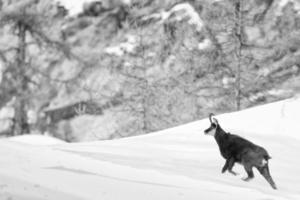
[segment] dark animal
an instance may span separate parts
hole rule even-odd
[[[235,163],[239,163],[243,165],[245,170],[247,173],[248,177],[243,179],[244,181],[248,181],[254,178],[253,167],[257,168],[261,175],[266,179],[273,189],[277,189],[276,185],[271,176],[269,171],[268,160],[271,158],[265,149],[237,135],[231,134],[224,131],[221,127],[218,122],[215,118],[212,119],[213,114],[211,113],[209,116],[209,118],[211,125],[209,128],[204,131],[205,134],[214,136],[219,148],[221,154],[226,160],[224,167],[222,169],[222,173],[226,172],[226,170],[235,175],[237,174],[232,170]]]

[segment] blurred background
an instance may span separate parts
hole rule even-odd
[[[150,133],[207,117],[210,112],[221,113],[233,111],[297,96],[300,90],[300,0],[101,0],[96,1],[88,0],[0,0],[0,137],[4,137],[27,134],[44,134],[54,136],[69,142],[74,142],[111,139]]]

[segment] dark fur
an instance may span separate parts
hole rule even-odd
[[[222,169],[222,173],[226,172],[226,170],[235,175],[237,174],[231,170],[236,162],[243,165],[248,175],[249,176],[243,180],[247,181],[253,178],[254,176],[252,168],[254,167],[258,169],[258,170],[270,184],[273,189],[277,189],[275,184],[269,172],[268,161],[271,158],[265,149],[237,135],[231,134],[224,131],[215,119],[213,123],[211,119],[212,113],[210,116],[211,126],[205,130],[205,134],[209,133],[211,130],[215,129],[215,139],[218,144],[221,155],[226,159],[225,165]]]

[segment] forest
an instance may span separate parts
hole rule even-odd
[[[212,112],[217,114],[240,110],[296,96],[300,90],[300,0],[126,0],[110,0],[78,1],[76,13],[66,1],[50,0],[0,0],[0,137],[4,137],[27,134],[47,134],[71,142],[113,139],[144,134],[180,125],[207,117]]]

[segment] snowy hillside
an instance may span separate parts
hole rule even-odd
[[[279,190],[273,190],[263,178],[255,171],[255,179],[249,182],[242,181],[241,177],[245,175],[241,166],[235,166],[235,171],[239,172],[240,176],[234,176],[230,174],[220,174],[224,161],[219,154],[218,148],[213,138],[203,134],[203,130],[210,125],[207,119],[159,132],[141,136],[109,141],[71,144],[55,141],[46,137],[29,136],[0,140],[0,199],[34,200],[38,199],[69,200],[83,199],[87,200],[98,199],[163,200],[170,199],[174,200],[181,199],[191,200],[196,199],[245,199],[253,200],[272,199],[276,200],[287,199],[300,199],[300,177],[298,173],[300,169],[298,155],[300,151],[300,125],[297,121],[299,117],[300,98],[287,100],[234,113],[217,116],[220,124],[224,129],[241,135],[266,148],[272,157],[270,161],[270,170]],[[37,145],[40,138],[43,145]]]

